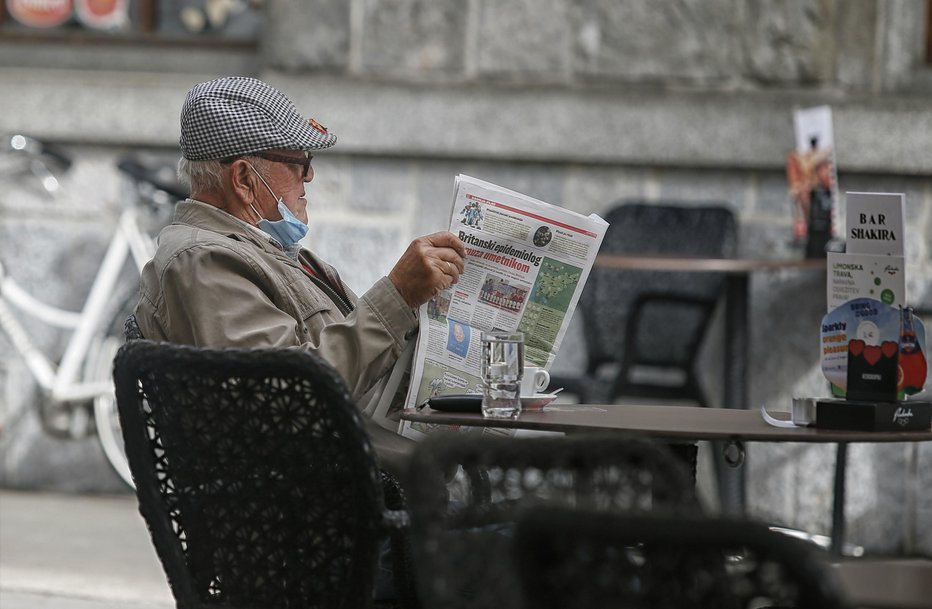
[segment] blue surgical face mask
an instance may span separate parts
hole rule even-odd
[[[277,208],[282,217],[282,220],[272,221],[266,219],[251,205],[252,209],[260,219],[257,224],[259,228],[277,240],[286,250],[293,250],[300,240],[305,237],[309,229],[308,225],[295,216],[284,203],[281,197],[276,196],[263,177],[250,165],[250,166],[272,195],[277,201]]]

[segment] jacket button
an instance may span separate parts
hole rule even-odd
[[[417,335],[419,329],[415,328],[414,328],[405,333],[404,338],[407,342],[413,338]]]

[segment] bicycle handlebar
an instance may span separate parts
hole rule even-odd
[[[62,149],[54,145],[49,144],[45,142],[39,141],[40,153],[55,160],[61,167],[63,171],[67,171],[71,166],[73,162],[69,155]]]
[[[44,157],[53,160],[61,171],[67,171],[71,166],[73,162],[70,155],[60,147],[26,135],[16,133],[8,136],[7,146],[9,151],[16,153],[20,153],[40,160]]]
[[[39,178],[43,179],[43,186],[51,195],[57,188],[56,174],[67,171],[73,164],[70,154],[60,147],[26,135],[13,134],[8,137],[5,145],[0,148],[0,154],[10,153],[30,160],[33,173],[40,172]],[[163,192],[175,201],[184,199],[189,195],[175,178],[174,170],[165,161],[145,160],[135,155],[127,155],[117,162],[118,169],[129,176],[139,185],[144,184]],[[44,184],[46,178],[56,182],[54,188]],[[147,198],[151,195],[143,195]]]
[[[160,165],[155,167],[145,164],[135,157],[129,156],[119,160],[117,166],[120,170],[133,178],[134,180],[152,185],[156,188],[165,192],[177,200],[185,199],[188,195],[178,183],[173,180],[166,180],[159,175],[159,170],[165,167]]]

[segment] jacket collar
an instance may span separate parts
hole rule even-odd
[[[288,256],[277,241],[256,227],[208,203],[189,198],[182,201],[175,206],[174,224],[185,224],[217,233],[238,241],[246,241],[276,257],[286,264],[303,270],[302,265],[307,265],[325,273],[331,287],[338,286],[343,296],[351,303],[355,302],[355,297],[348,294],[339,273],[331,266],[319,258],[311,251],[303,247],[299,250],[297,263]]]
[[[212,231],[237,240],[246,240],[266,250],[284,255],[282,248],[273,238],[257,228],[214,206],[188,197],[185,201],[177,203],[173,220],[177,224],[185,224]]]
[[[189,225],[221,234],[236,240],[249,242],[280,259],[287,264],[301,269],[303,263],[323,271],[332,286],[339,286],[343,296],[351,300],[347,295],[341,279],[336,270],[319,258],[312,252],[302,247],[299,252],[299,263],[287,256],[278,242],[261,230],[212,205],[188,197],[185,201],[177,203],[172,223]]]

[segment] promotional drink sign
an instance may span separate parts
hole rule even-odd
[[[927,365],[924,353],[925,334],[923,325],[909,308],[895,307],[870,298],[857,298],[837,307],[823,318],[821,326],[821,358],[823,375],[831,382],[835,394],[850,399],[892,401],[920,392],[923,388],[927,372]]]
[[[882,193],[846,192],[846,252],[850,254],[864,254],[884,256],[904,256],[904,234],[905,198],[903,194]]]
[[[924,327],[907,306],[904,252],[904,234],[905,198],[903,194],[848,192],[846,196],[846,253],[829,253],[828,258],[827,300],[829,313],[823,318],[821,329],[821,358],[823,374],[831,382],[833,395],[853,400],[880,401],[903,400],[922,391],[927,373]]]
[[[827,258],[827,296],[828,310],[831,311],[850,300],[863,297],[876,299],[888,305],[899,306],[906,306],[905,262],[902,256],[879,256],[828,252]]]

